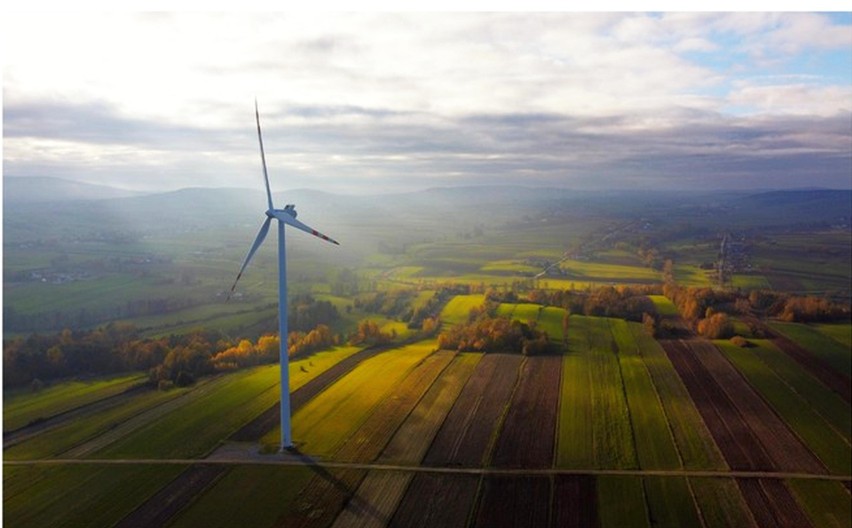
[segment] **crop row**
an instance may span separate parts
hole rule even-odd
[[[568,323],[567,351],[560,355],[531,357],[503,354],[460,354],[434,351],[434,342],[425,342],[366,357],[299,408],[294,415],[295,436],[302,452],[338,460],[435,466],[603,469],[721,469],[728,467],[774,467],[819,473],[825,464],[841,475],[841,452],[836,445],[821,452],[805,430],[791,432],[786,426],[803,412],[802,427],[825,428],[845,443],[843,401],[812,403],[828,390],[784,362],[774,362],[769,344],[745,351],[704,344],[665,342],[666,352],[635,323],[574,315]],[[815,521],[830,514],[845,520],[851,516],[836,499],[849,493],[840,483],[718,478],[630,476],[488,476],[376,470],[325,470],[320,464],[298,469],[241,466],[202,475],[188,508],[170,516],[174,526],[226,526],[241,518],[257,526],[467,526],[584,526],[595,520],[605,526],[692,526],[762,525],[762,519],[783,515]],[[95,454],[101,456],[200,456],[276,402],[276,366],[227,375],[160,418],[133,431]],[[38,469],[15,467],[8,476],[13,519],[29,518],[15,500],[39,500],[38,485],[29,492],[22,479]],[[93,497],[108,496],[88,467],[46,474],[41,487],[77,475],[68,485],[71,490],[86,486]],[[750,437],[765,465],[741,466],[722,437],[735,443]],[[160,472],[145,496],[123,504],[124,515],[175,476]],[[537,309],[537,319],[562,328],[562,311]],[[801,400],[793,410],[779,411],[777,407],[790,396]],[[199,423],[215,416],[222,420],[206,429]],[[731,420],[736,416],[748,416],[744,430]],[[263,442],[277,444],[277,431],[272,429]],[[319,374],[306,369],[299,384]],[[765,446],[770,434],[778,446]]]

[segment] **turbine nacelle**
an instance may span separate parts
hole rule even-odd
[[[289,215],[295,219],[297,215],[294,204],[289,204],[283,209],[270,209],[265,212],[266,216],[273,218],[277,218],[276,214],[285,213]]]

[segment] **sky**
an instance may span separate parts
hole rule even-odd
[[[789,12],[714,13],[418,12],[59,12],[46,10],[30,13],[10,12],[3,15],[3,177],[55,177],[146,192],[190,187],[261,187],[262,177],[253,106],[258,101],[272,191],[304,187],[339,193],[370,194],[459,185],[520,185],[591,189],[771,189],[809,187],[852,188],[852,14]]]

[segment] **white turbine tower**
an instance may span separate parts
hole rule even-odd
[[[285,248],[285,224],[289,225],[329,242],[339,246],[338,242],[298,221],[294,204],[286,205],[284,209],[275,209],[273,204],[263,146],[257,101],[255,102],[257,129],[268,203],[268,208],[265,213],[267,217],[260,229],[258,234],[245,259],[229,294],[228,299],[233,293],[237,283],[251,259],[266,237],[272,220],[278,219],[279,290],[279,334],[280,344],[279,353],[280,361],[281,395],[280,399],[281,449],[293,447],[290,420],[289,367],[288,344],[287,311],[286,253]]]

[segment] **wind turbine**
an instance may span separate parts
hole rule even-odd
[[[255,100],[256,119],[259,144],[268,203],[268,208],[265,213],[267,217],[260,229],[257,236],[246,257],[228,296],[228,300],[233,293],[239,280],[251,259],[266,237],[273,219],[278,220],[279,297],[280,383],[281,390],[280,405],[281,440],[280,447],[283,450],[293,446],[291,431],[290,415],[289,367],[288,344],[287,309],[286,258],[285,243],[285,224],[296,228],[338,246],[338,242],[297,220],[294,204],[287,204],[284,209],[275,209],[273,204],[264,152],[258,108]]]

